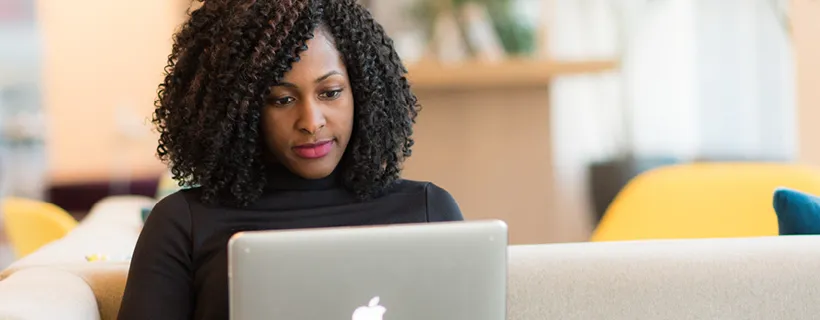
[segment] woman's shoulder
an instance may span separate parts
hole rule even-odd
[[[423,181],[403,179],[398,179],[395,183],[391,189],[390,188],[390,193],[406,193],[425,194],[429,192],[439,193],[440,192],[448,192],[432,182],[428,181]]]
[[[463,219],[458,203],[452,195],[444,188],[432,182],[401,179],[396,184],[394,192],[409,192],[416,193],[424,197],[425,204],[427,212],[428,221],[459,221]]]
[[[404,179],[398,179],[390,191],[392,193],[411,193],[422,194],[426,196],[450,196],[449,192],[441,186],[429,181],[424,181]]]
[[[184,206],[190,207],[202,204],[201,199],[201,187],[189,187],[185,188],[177,189],[176,191],[170,192],[165,196],[160,198],[156,205],[157,206],[169,206],[178,208]]]
[[[180,227],[190,226],[190,203],[198,201],[197,188],[190,189],[181,189],[169,194],[161,199],[154,205],[145,221],[147,227],[158,223],[164,225],[169,223]]]

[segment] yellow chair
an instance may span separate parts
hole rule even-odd
[[[5,198],[2,203],[2,211],[7,238],[11,244],[17,258],[25,256],[35,251],[43,245],[63,237],[79,223],[63,209],[53,204],[34,200],[19,198]]]
[[[820,194],[820,169],[799,165],[768,163],[697,163],[664,167],[646,172],[633,179],[621,191],[607,210],[601,222],[592,235],[591,241],[610,241],[633,240],[772,236],[778,234],[777,218],[772,205],[773,193],[777,187],[788,187],[815,194]]]

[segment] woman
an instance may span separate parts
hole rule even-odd
[[[228,319],[227,241],[237,231],[371,225],[463,220],[459,208],[448,192],[430,183],[401,180],[399,176],[403,160],[410,155],[412,126],[417,112],[416,99],[409,88],[404,69],[388,37],[370,14],[353,0],[206,0],[177,34],[164,81],[160,87],[154,121],[160,133],[158,156],[170,164],[173,176],[192,188],[167,196],[155,206],[145,224],[134,252],[119,319]]]

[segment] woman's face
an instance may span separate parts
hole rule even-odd
[[[263,112],[263,131],[268,149],[278,161],[294,173],[306,179],[317,179],[326,177],[334,170],[340,161],[348,144],[352,132],[354,116],[354,101],[345,65],[330,36],[321,28],[315,32],[315,37],[307,42],[308,49],[302,53],[298,62],[293,63],[291,70],[285,74],[282,82],[271,88],[271,93]]]

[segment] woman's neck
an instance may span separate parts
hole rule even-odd
[[[280,163],[271,163],[266,166],[267,178],[267,189],[272,191],[301,190],[320,190],[331,189],[339,186],[338,176],[336,170],[326,177],[318,179],[306,179],[294,173]]]

